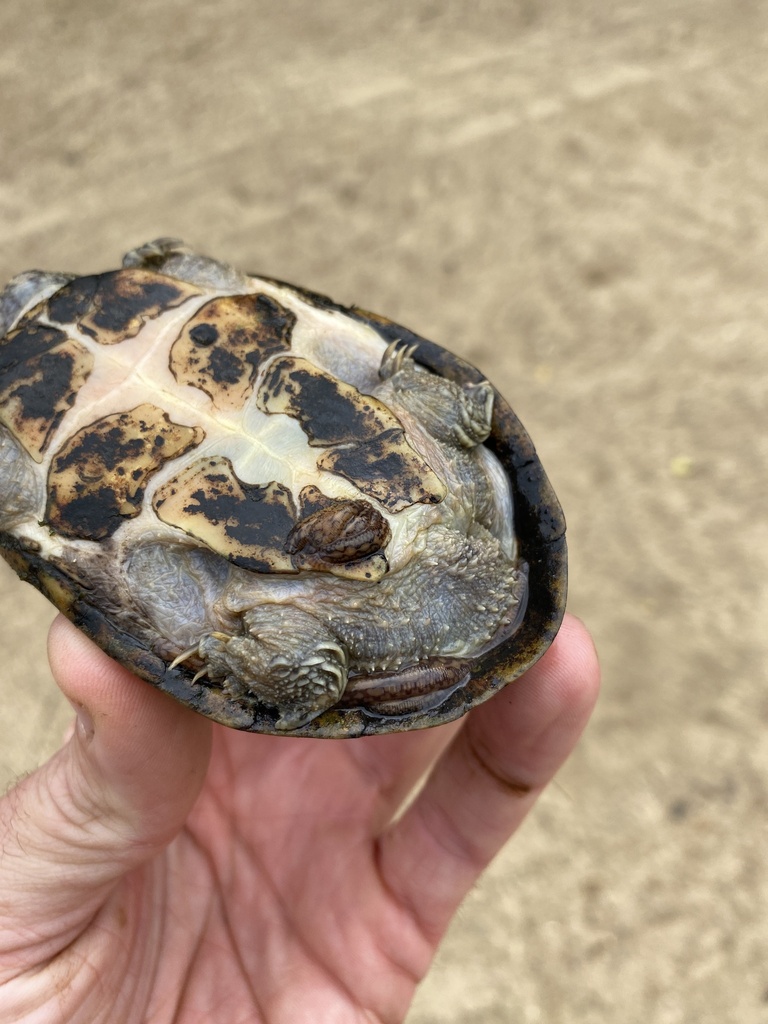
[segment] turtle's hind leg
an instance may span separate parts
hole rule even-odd
[[[273,604],[260,606],[245,613],[243,620],[246,631],[236,636],[215,632],[203,638],[199,645],[199,653],[206,663],[209,679],[223,682],[223,689],[235,700],[251,697],[277,710],[280,716],[277,722],[277,729],[288,731],[301,727],[335,704],[343,693],[347,683],[348,655],[346,649],[314,617],[289,606]]]

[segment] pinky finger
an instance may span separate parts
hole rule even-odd
[[[380,838],[379,865],[385,887],[414,917],[424,933],[436,943],[463,897],[517,828],[541,792],[571,752],[592,711],[599,689],[599,668],[590,636],[579,621],[568,615],[551,649],[526,675],[470,714],[465,724],[436,765],[424,788],[407,812]]]

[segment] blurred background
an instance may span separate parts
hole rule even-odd
[[[610,4],[577,0],[391,0],[387,3],[133,0],[131,4],[5,0],[0,13],[0,279],[32,267],[88,273],[117,266],[123,251],[158,235],[175,235],[239,266],[300,284],[384,314],[456,351],[488,374],[526,423],[568,516],[571,559],[570,606],[594,631],[604,670],[603,701],[580,747],[524,828],[468,898],[410,1012],[408,1024],[469,1021],[567,1024],[750,1024],[768,1021],[768,888],[767,491],[768,266],[768,7],[757,0],[618,0]],[[53,610],[3,566],[0,575],[0,783],[10,783],[55,750],[71,716],[46,668],[45,631]]]

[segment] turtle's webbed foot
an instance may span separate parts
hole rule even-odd
[[[226,694],[236,701],[251,698],[279,711],[277,728],[286,731],[298,728],[335,704],[343,694],[347,681],[348,656],[346,650],[312,617],[291,609],[269,606],[253,610],[243,617],[248,632],[235,636],[212,632],[199,643],[199,654],[205,661],[210,680],[221,683]]]
[[[436,439],[454,447],[470,449],[485,441],[491,432],[494,391],[488,380],[462,384],[428,371],[414,363],[413,355],[418,350],[416,345],[408,346],[397,340],[388,346],[382,358],[379,374],[385,383],[381,389],[390,389],[397,403],[409,410],[430,432]]]
[[[491,432],[494,391],[492,385],[484,380],[474,384],[465,384],[461,389],[457,402],[454,436],[463,447],[471,448],[485,441]]]

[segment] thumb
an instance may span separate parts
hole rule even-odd
[[[210,748],[211,724],[116,664],[60,615],[54,622],[49,637],[49,656],[55,680],[78,712],[78,721],[69,740],[52,759],[13,788],[0,804],[0,980],[31,967],[58,953],[86,926],[120,877],[153,857],[178,833],[204,782]]]

